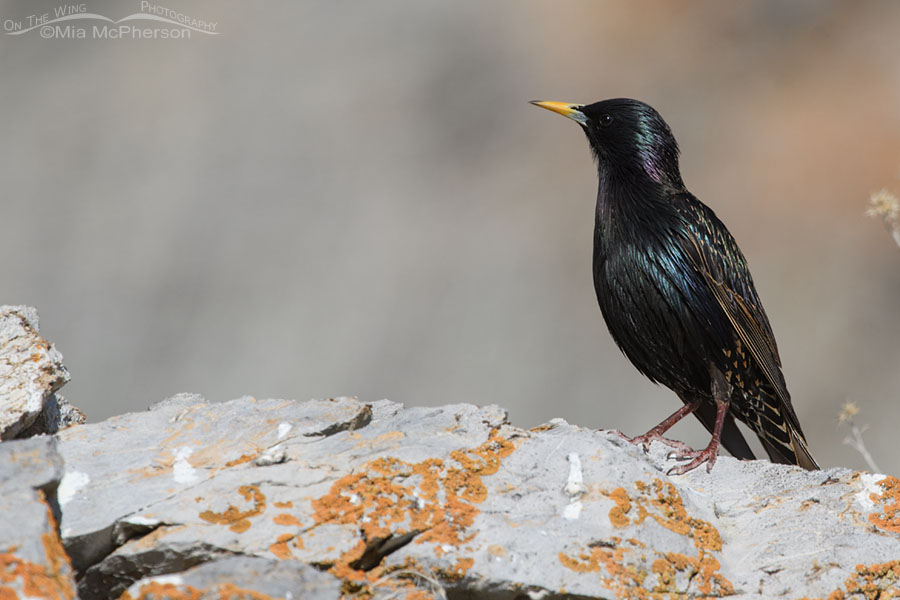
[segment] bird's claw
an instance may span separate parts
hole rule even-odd
[[[673,451],[667,455],[667,459],[682,460],[692,459],[688,463],[673,467],[667,471],[667,475],[682,475],[698,467],[704,463],[707,463],[707,472],[711,472],[713,465],[715,464],[718,453],[718,447],[709,446],[703,450]]]
[[[692,448],[685,443],[667,438],[661,434],[652,430],[644,434],[634,437],[630,437],[617,430],[611,430],[610,432],[620,437],[630,443],[641,446],[644,452],[648,452],[652,442],[656,441],[675,449],[682,453],[694,452]],[[676,453],[674,451],[670,454]]]

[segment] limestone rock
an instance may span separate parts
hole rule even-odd
[[[558,420],[530,431],[508,425],[503,409],[462,404],[435,408],[405,407],[385,400],[369,404],[346,398],[305,402],[245,398],[214,405],[197,396],[181,395],[143,412],[67,429],[58,435],[67,468],[61,498],[63,540],[81,574],[78,591],[84,599],[116,597],[132,585],[132,594],[152,578],[180,573],[236,555],[283,561],[289,570],[311,565],[342,579],[344,593],[392,597],[415,590],[420,597],[529,598],[610,598],[731,596],[743,599],[823,597],[840,590],[849,599],[861,585],[895,594],[900,568],[900,479],[839,469],[812,472],[762,461],[743,462],[721,456],[711,474],[700,468],[683,476],[667,476],[666,448],[654,444],[649,455],[609,434],[582,429]]]
[[[62,461],[56,450],[56,440],[44,436],[26,440],[3,442],[0,446],[0,598],[43,598],[55,600],[72,599],[75,595],[74,574],[58,535],[57,526],[58,511],[54,510],[57,487],[63,472]]]
[[[231,557],[210,562],[175,575],[166,575],[143,579],[131,585],[121,599],[126,600],[160,598],[192,598],[198,600],[219,600],[223,598],[288,598],[318,600],[339,600],[341,591],[341,581],[304,563],[252,557]]]
[[[71,424],[84,422],[84,415],[56,394],[57,390],[69,380],[70,376],[62,362],[62,356],[55,347],[39,335],[38,314],[34,308],[23,306],[0,306],[0,441],[45,433],[53,433]]]

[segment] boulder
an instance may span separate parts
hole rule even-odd
[[[71,378],[62,361],[62,356],[53,345],[39,335],[39,323],[37,311],[33,308],[24,306],[0,306],[0,440],[29,437],[43,433],[53,433],[70,425],[84,422],[85,418],[81,412],[56,393]]]
[[[56,440],[46,435],[26,440],[11,441],[0,444],[0,598],[44,598],[54,600],[66,600],[74,598],[76,589],[74,573],[60,539],[57,527],[59,513],[56,505],[57,491],[63,472],[62,460],[56,449]]]
[[[247,398],[212,404],[195,395],[180,395],[142,412],[69,428],[58,435],[66,470],[60,499],[63,541],[81,575],[78,588],[82,598],[113,598],[164,576],[186,573],[236,555],[283,561],[287,569],[315,568],[341,580],[343,595],[364,597],[415,592],[419,597],[544,598],[829,597],[856,597],[860,590],[880,590],[883,599],[900,590],[900,480],[841,468],[810,472],[795,467],[721,457],[710,474],[702,468],[681,476],[668,476],[667,449],[656,443],[648,454],[609,433],[586,430],[558,420],[529,431],[513,427],[500,407],[462,404],[435,408],[407,407],[388,401],[365,403],[349,398],[301,402]]]

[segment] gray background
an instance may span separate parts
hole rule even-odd
[[[880,224],[863,216],[870,191],[900,187],[900,1],[620,2],[408,2],[160,2],[197,18],[217,22],[220,35],[180,40],[65,40],[0,34],[0,172],[3,233],[0,237],[2,301],[39,307],[43,334],[60,348],[74,377],[63,393],[94,420],[141,408],[176,392],[197,392],[217,401],[244,395],[297,398],[349,395],[423,405],[462,402],[502,404],[523,427],[560,417],[587,427],[643,432],[679,406],[673,393],[646,382],[615,349],[596,306],[590,272],[595,173],[582,133],[571,122],[526,104],[531,98],[587,102],[614,96],[634,96],[655,105],[671,124],[683,148],[682,171],[689,188],[717,211],[743,247],[776,333],[797,411],[815,454],[824,465],[862,466],[835,420],[843,402],[857,401],[868,444],[884,471],[900,472],[896,442],[900,388],[900,253]],[[56,2],[0,2],[0,22],[55,8]],[[87,2],[88,11],[119,19],[140,9],[139,2]],[[699,447],[709,439],[698,424],[680,424],[674,434]]]

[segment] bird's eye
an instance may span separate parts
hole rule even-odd
[[[612,116],[609,114],[601,114],[598,120],[599,124],[603,127],[609,126],[613,120]]]

